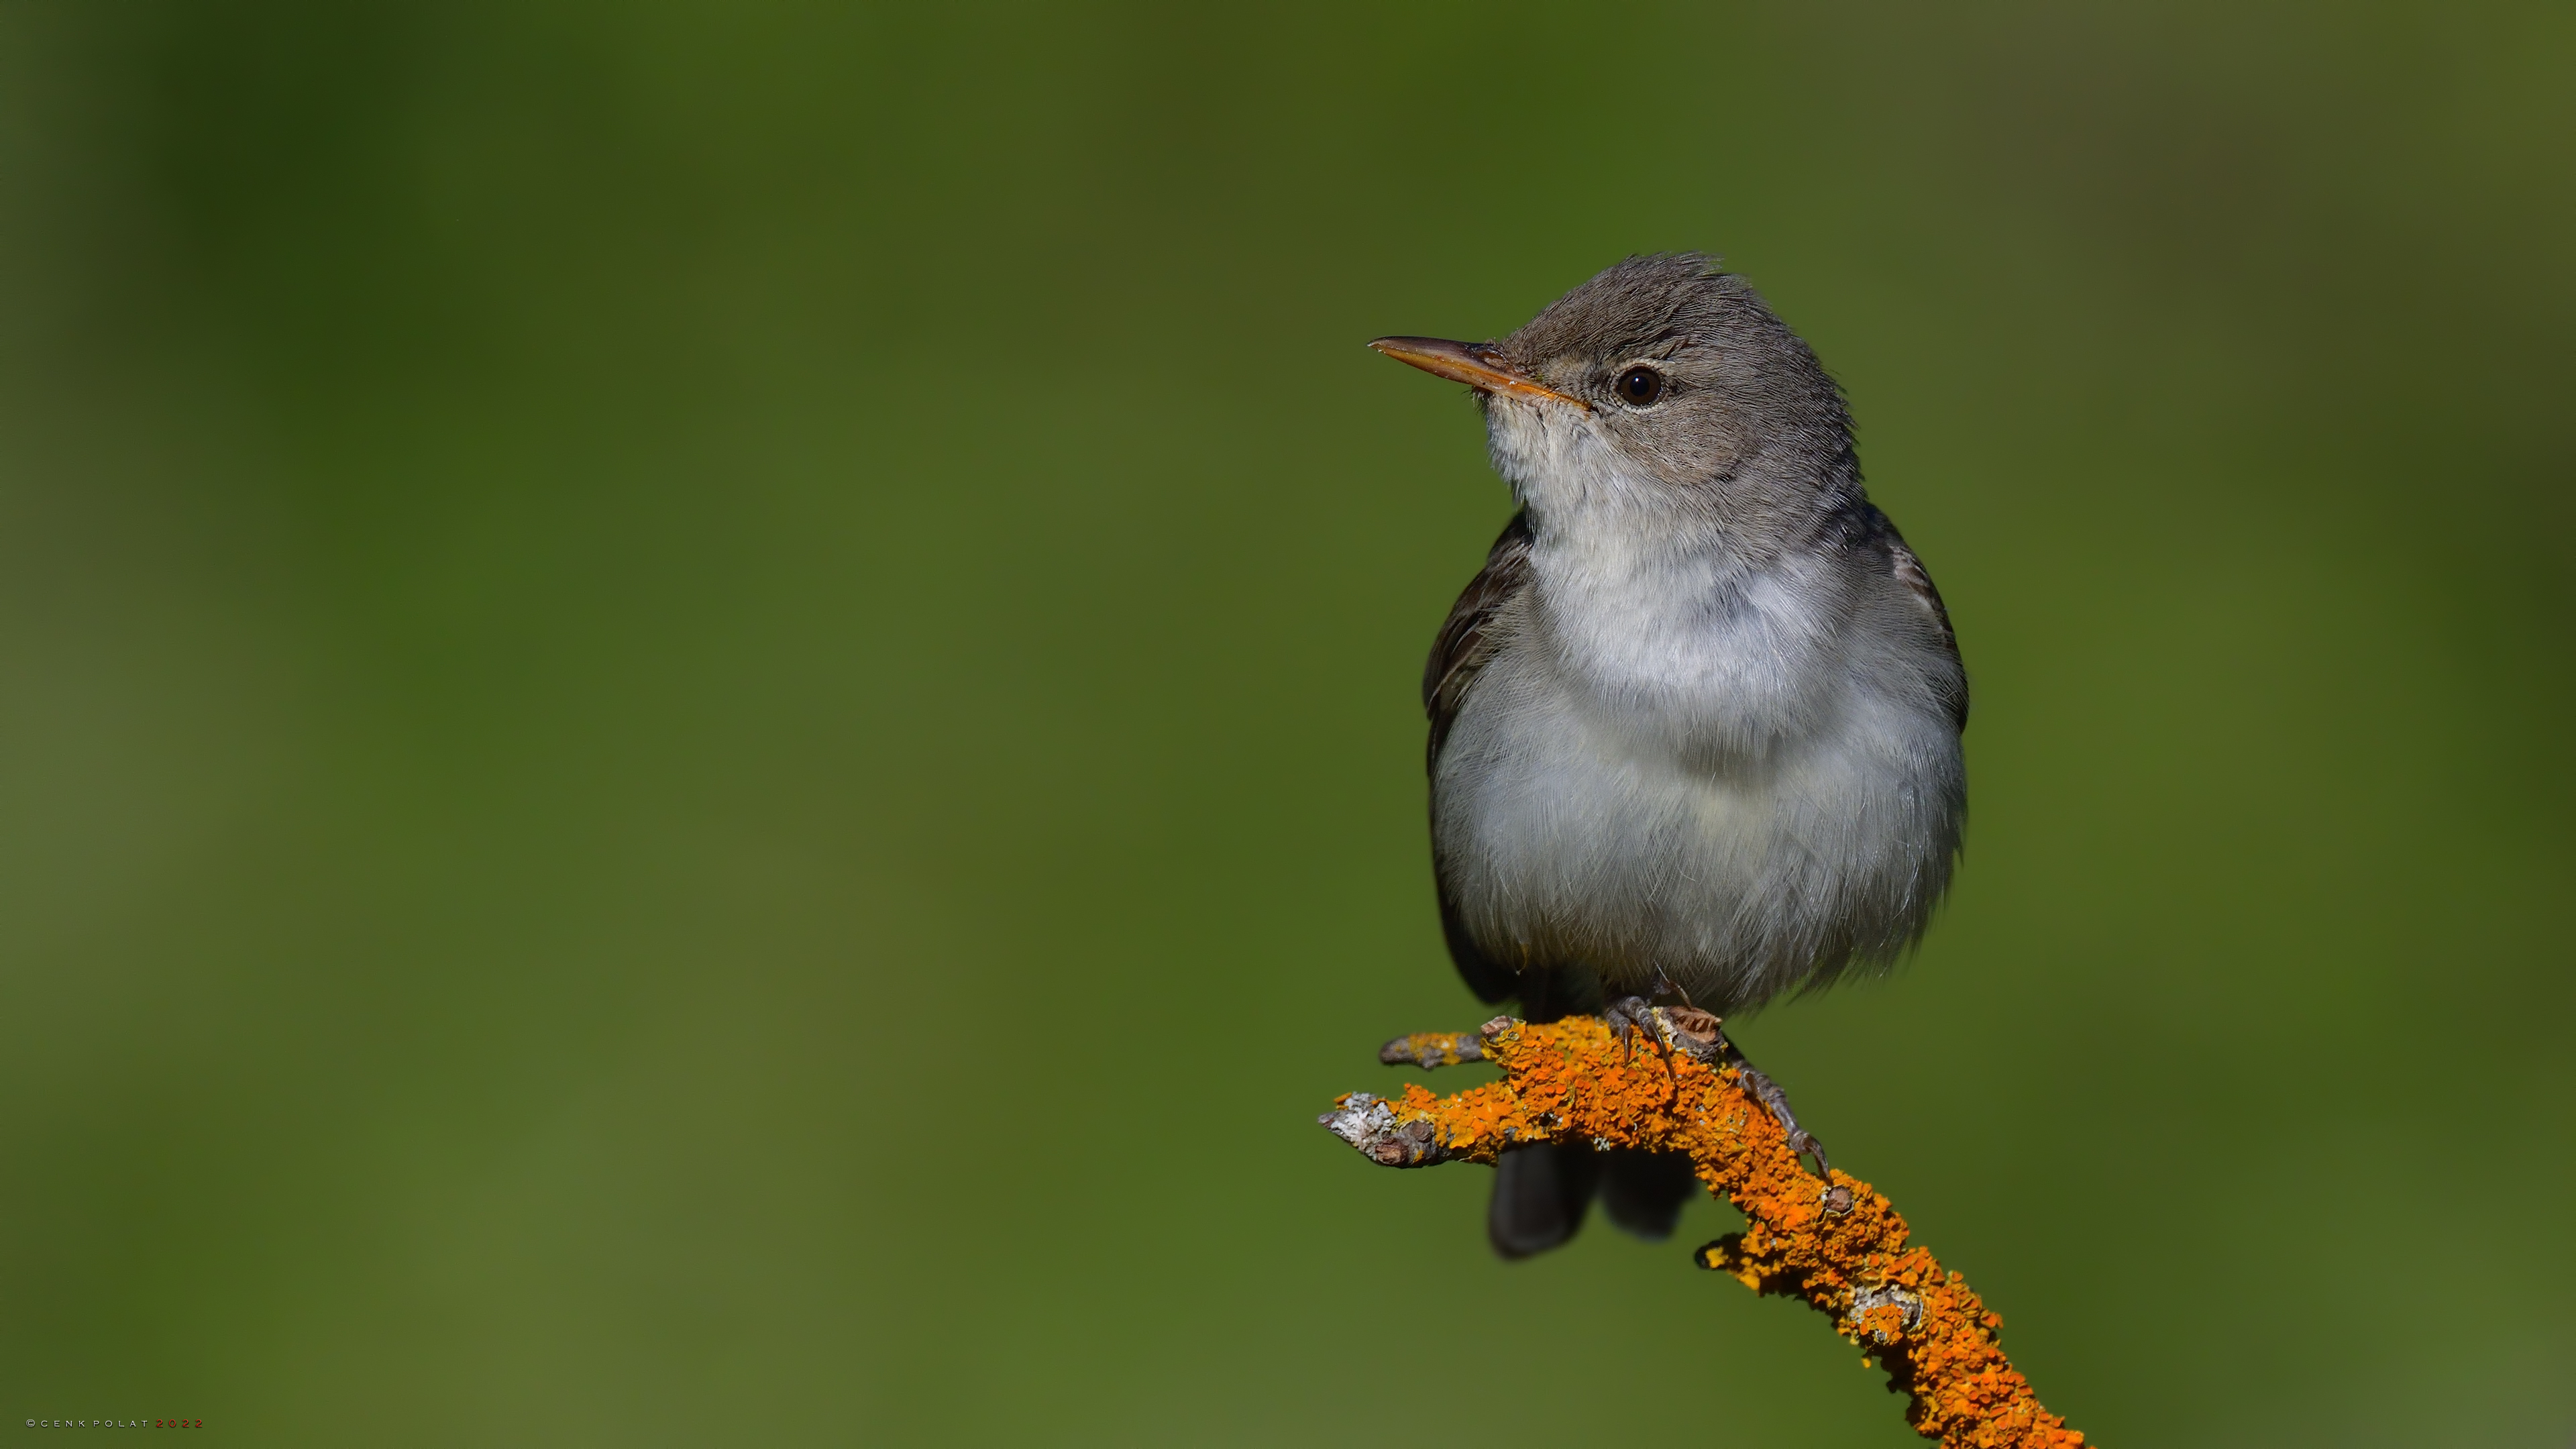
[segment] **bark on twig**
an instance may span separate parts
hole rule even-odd
[[[1697,1249],[1694,1260],[1764,1293],[1800,1298],[1832,1317],[1837,1331],[1863,1348],[1910,1397],[1908,1419],[1922,1435],[1955,1449],[2072,1449],[2085,1439],[2044,1408],[1998,1345],[2001,1319],[1925,1249],[1908,1246],[1906,1222],[1867,1183],[1835,1169],[1822,1178],[1807,1171],[1781,1125],[1751,1091],[1706,1014],[1656,1008],[1612,1026],[1591,1017],[1534,1025],[1499,1017],[1475,1036],[1421,1033],[1387,1044],[1381,1059],[1430,1066],[1483,1059],[1502,1067],[1506,1079],[1441,1098],[1414,1084],[1398,1099],[1351,1092],[1319,1121],[1381,1166],[1416,1167],[1461,1160],[1489,1163],[1512,1144],[1566,1140],[1687,1153],[1704,1185],[1745,1213],[1748,1228]]]
[[[1425,1069],[1485,1060],[1480,1037],[1463,1033],[1415,1033],[1389,1041],[1380,1051],[1380,1061],[1388,1066],[1409,1063]]]

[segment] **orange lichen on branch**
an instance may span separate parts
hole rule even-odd
[[[1617,1030],[1592,1017],[1535,1025],[1499,1017],[1476,1036],[1421,1033],[1387,1044],[1382,1059],[1428,1066],[1486,1059],[1504,1070],[1504,1080],[1441,1097],[1416,1084],[1392,1101],[1359,1092],[1345,1095],[1321,1122],[1382,1166],[1424,1166],[1460,1160],[1490,1163],[1514,1145],[1558,1141],[1687,1153],[1707,1189],[1731,1202],[1748,1218],[1747,1228],[1698,1250],[1697,1261],[1765,1293],[1800,1298],[1827,1314],[1911,1396],[1908,1419],[1922,1435],[1957,1449],[2072,1449],[2085,1439],[2044,1408],[1997,1343],[2002,1320],[1926,1250],[1908,1245],[1908,1225],[1870,1185],[1836,1169],[1823,1178],[1808,1171],[1773,1112],[1748,1089],[1740,1057],[1730,1060],[1710,1018],[1656,1008]]]

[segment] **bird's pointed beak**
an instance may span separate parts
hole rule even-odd
[[[1373,350],[1432,374],[1466,384],[1484,393],[1551,400],[1589,411],[1589,405],[1582,400],[1550,388],[1511,365],[1493,345],[1423,337],[1395,336],[1379,338],[1368,344]]]

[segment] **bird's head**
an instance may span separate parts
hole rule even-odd
[[[1370,346],[1399,360],[1473,387],[1485,412],[1494,464],[1538,518],[1603,508],[1709,518],[1738,536],[1829,506],[1857,482],[1848,414],[1838,389],[1807,348],[1744,282],[1699,253],[1631,257],[1580,285],[1499,342],[1467,343],[1419,337],[1381,337]]]

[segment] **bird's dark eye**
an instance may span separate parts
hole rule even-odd
[[[1614,389],[1621,398],[1632,405],[1640,407],[1650,406],[1660,398],[1665,386],[1664,376],[1653,368],[1642,366],[1628,368],[1614,381]]]

